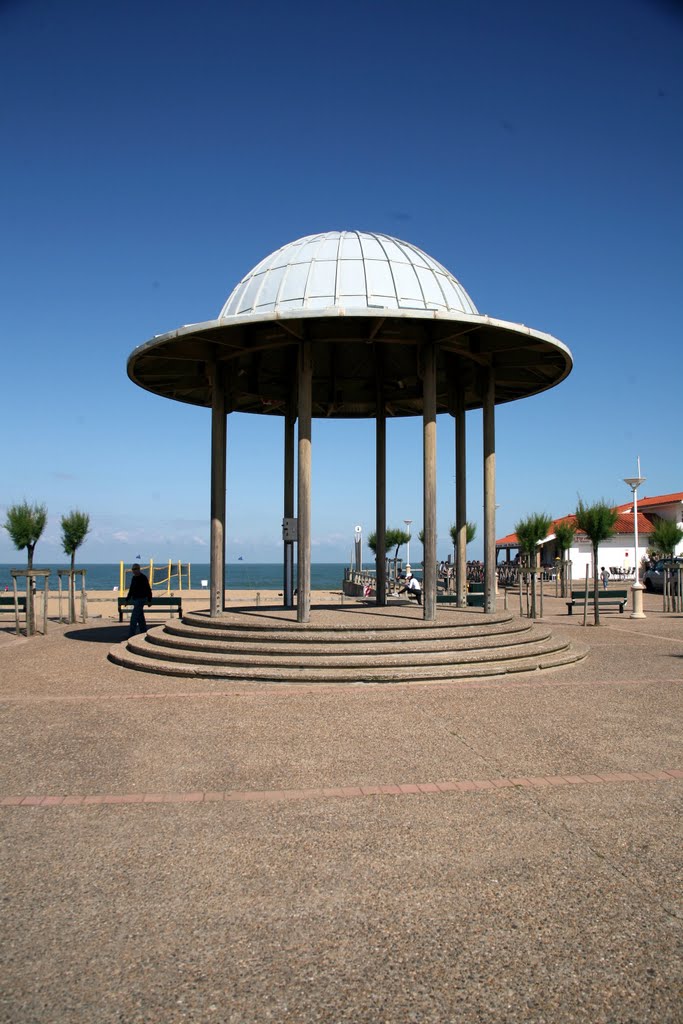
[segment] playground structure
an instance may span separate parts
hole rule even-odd
[[[169,559],[167,563],[160,563],[156,566],[151,558],[149,564],[140,566],[142,572],[147,575],[152,589],[165,590],[167,594],[171,595],[172,580],[177,579],[177,590],[191,590],[191,563],[175,562]],[[125,563],[120,561],[120,580],[119,591],[123,594],[127,592],[129,584],[126,579],[131,573],[131,569],[125,567]],[[155,579],[156,574],[166,574],[159,576]]]

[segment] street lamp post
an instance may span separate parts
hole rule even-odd
[[[638,470],[638,476],[633,478],[624,478],[624,482],[631,488],[633,496],[633,501],[635,556],[635,581],[632,587],[633,601],[633,609],[630,618],[641,619],[646,617],[642,609],[643,602],[642,593],[644,588],[640,582],[639,577],[638,536],[638,514],[637,495],[638,487],[647,479],[640,476],[640,460],[638,456],[637,464]]]
[[[413,520],[407,519],[403,522],[408,528],[408,537],[406,557],[406,568],[410,567],[410,540],[411,534],[410,527]]]

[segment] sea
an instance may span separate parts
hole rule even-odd
[[[281,591],[283,587],[283,563],[254,563],[239,561],[226,565],[225,586],[227,590]],[[120,586],[120,563],[77,563],[76,569],[86,569],[86,590],[114,590]],[[340,589],[348,563],[311,563],[311,590],[331,590]],[[209,563],[189,564],[190,581],[188,586],[186,571],[188,566],[183,562],[182,589],[202,589],[203,581],[209,581]],[[0,591],[12,590],[12,579],[10,569],[25,569],[25,562],[18,561],[10,564],[0,564]],[[58,587],[57,569],[69,569],[68,563],[41,563],[36,561],[34,569],[50,569],[49,589],[57,591]],[[168,564],[154,562],[154,589],[167,589]],[[172,567],[171,590],[178,591],[177,562]],[[130,573],[127,573],[125,587],[130,584]],[[22,590],[25,582],[20,579],[18,586]],[[296,587],[296,563],[294,569],[294,584]],[[66,589],[66,577],[62,586]],[[76,586],[80,590],[80,580]]]

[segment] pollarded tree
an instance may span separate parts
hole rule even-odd
[[[43,504],[35,503],[31,505],[26,501],[8,507],[4,527],[8,532],[15,547],[19,550],[26,548],[27,554],[27,571],[33,569],[33,558],[35,547],[43,532],[47,521],[47,507]],[[34,630],[33,589],[27,577],[26,592],[27,604],[26,608],[27,622],[27,634],[31,636]]]
[[[593,554],[594,608],[594,625],[600,625],[598,590],[599,590],[598,550],[600,543],[614,535],[618,512],[602,499],[592,505],[586,505],[579,495],[576,513],[576,520],[577,528],[587,535],[592,544]]]
[[[454,523],[449,526],[449,534],[452,542],[454,553],[454,564],[456,575],[455,582],[456,592],[458,588],[458,579],[465,579],[466,567],[461,578],[457,573],[458,555],[457,546],[458,534],[457,525]],[[474,522],[467,521],[465,525],[465,534],[466,546],[475,539],[477,526]],[[462,594],[459,599],[466,601],[466,594]],[[465,582],[465,592],[467,588]]]
[[[674,521],[662,519],[657,523],[650,536],[650,548],[666,557],[672,557],[677,546],[683,538],[683,530]]]
[[[468,544],[475,539],[476,533],[476,524],[469,521],[466,524],[466,544]],[[457,528],[456,524],[451,524],[449,531],[453,546],[457,556]]]
[[[47,507],[43,504],[36,503],[32,505],[25,501],[8,507],[4,527],[8,532],[15,547],[19,550],[26,548],[27,552],[27,569],[31,570],[33,566],[33,558],[35,547],[43,532],[47,521]]]
[[[521,520],[515,525],[514,530],[518,538],[520,551],[528,556],[530,567],[538,568],[539,545],[547,536],[553,519],[545,513],[529,515],[526,519]],[[536,619],[536,573],[534,572],[531,579],[531,617]]]
[[[573,522],[566,520],[555,525],[555,535],[557,546],[560,550],[562,567],[561,578],[561,597],[566,597],[565,580],[565,565],[564,567],[566,553],[571,549],[576,531],[576,528]]]
[[[71,557],[71,572],[69,580],[69,622],[73,624],[76,620],[75,613],[75,594],[74,579],[75,557],[76,551],[83,543],[90,529],[90,518],[88,514],[77,510],[73,510],[61,517],[62,539],[62,546],[65,553]]]
[[[399,528],[387,528],[385,531],[385,555],[392,547],[395,548],[393,559],[394,566],[393,573],[395,578],[397,574],[397,564],[398,552],[401,546],[408,543],[410,539],[410,534]],[[377,555],[377,537],[375,531],[371,531],[368,535],[367,540],[367,545],[376,557]]]
[[[387,528],[385,532],[385,549],[387,552],[390,548],[395,547],[394,560],[398,558],[398,552],[401,546],[408,543],[410,539],[410,534],[399,528]],[[377,555],[377,540],[376,531],[368,533],[367,544],[373,554]]]

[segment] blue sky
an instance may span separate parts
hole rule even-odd
[[[460,280],[482,312],[551,333],[571,348],[576,366],[566,382],[543,395],[500,408],[497,416],[498,536],[530,512],[573,512],[578,496],[622,502],[640,454],[647,495],[683,490],[680,383],[683,210],[683,20],[674,3],[634,0],[557,5],[540,2],[347,2],[341,7],[310,3],[246,5],[207,0],[188,5],[126,0],[110,6],[76,1],[16,0],[0,6],[0,64],[3,186],[0,196],[1,393],[0,510],[24,498],[46,502],[50,521],[36,552],[37,561],[59,561],[59,517],[73,506],[90,512],[93,528],[81,555],[83,562],[155,557],[205,562],[208,548],[210,412],[149,395],[127,380],[128,353],[155,334],[216,316],[236,282],[266,254],[299,236],[332,229],[376,230],[411,241],[444,264]],[[373,422],[313,422],[313,559],[347,560],[356,523],[372,530],[374,513]],[[282,429],[281,420],[233,414],[228,421],[228,557],[272,562],[280,557]],[[422,523],[421,422],[389,422],[388,524]],[[445,557],[454,504],[453,421],[438,418],[438,551]],[[481,414],[469,415],[468,517],[480,524],[471,555],[481,555]],[[0,530],[0,562],[21,561],[4,530]]]

